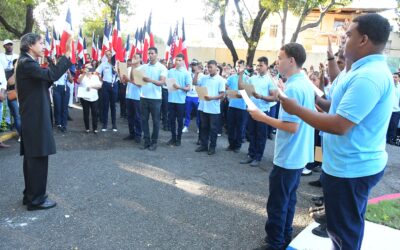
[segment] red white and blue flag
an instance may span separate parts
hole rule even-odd
[[[73,34],[72,26],[71,13],[69,8],[68,8],[63,32],[61,36],[60,45],[61,54],[65,54],[66,50],[66,45],[67,41]]]
[[[77,50],[78,58],[82,60],[84,57],[84,43],[83,45],[84,40],[82,34],[82,28],[80,28],[78,36],[77,46]]]
[[[115,58],[117,61],[124,62],[123,45],[121,33],[120,20],[120,14],[119,7],[117,6],[114,26],[112,38],[113,50],[115,53]]]
[[[184,18],[182,21],[182,35],[181,42],[182,40],[181,53],[184,55],[184,59],[186,66],[187,69],[189,67],[188,56],[187,48],[185,40],[186,40],[185,35],[185,31]]]
[[[47,27],[46,30],[45,45],[45,50],[44,55],[45,57],[49,57],[51,54],[51,42],[50,35]]]

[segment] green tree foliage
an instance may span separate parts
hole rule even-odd
[[[34,25],[33,11],[35,6],[39,3],[35,0],[0,0],[0,36],[3,37],[14,38],[18,38],[27,33],[32,32]]]

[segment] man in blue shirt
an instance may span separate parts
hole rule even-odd
[[[139,69],[144,71],[146,76],[142,79],[148,83],[140,89],[142,89],[142,96],[140,101],[142,118],[142,127],[144,135],[144,143],[142,149],[148,149],[152,151],[156,150],[159,132],[160,117],[161,101],[162,97],[161,90],[161,86],[165,84],[165,80],[167,76],[168,72],[167,68],[158,61],[157,56],[158,50],[154,47],[150,47],[148,51],[149,59],[149,63],[141,66]],[[149,118],[150,114],[152,116],[153,128],[152,134],[150,139]]]
[[[360,249],[363,240],[365,214],[370,191],[382,178],[388,157],[385,150],[386,142],[386,134],[393,105],[393,79],[387,65],[386,60],[382,53],[385,48],[390,32],[390,24],[385,18],[378,14],[367,14],[354,18],[346,33],[347,37],[344,52],[345,58],[353,63],[350,70],[337,84],[333,90],[329,114],[315,112],[299,107],[293,99],[281,98],[281,103],[287,112],[296,115],[315,128],[324,132],[323,137],[323,172],[321,178],[325,202],[325,210],[327,218],[327,231],[336,249]]]
[[[142,129],[141,123],[140,104],[141,86],[134,83],[136,82],[129,80],[133,78],[130,76],[123,76],[123,80],[128,83],[126,93],[126,101],[127,115],[129,131],[129,136],[125,137],[124,140],[133,140],[137,143],[141,143]],[[132,59],[132,65],[128,69],[128,74],[131,75],[133,69],[139,67],[141,63],[142,57],[140,53],[136,53]]]
[[[111,51],[106,51],[105,56],[107,57],[107,61],[101,63],[96,70],[96,71],[100,76],[103,82],[102,87],[102,109],[103,115],[102,113],[103,124],[102,131],[105,132],[107,131],[108,121],[108,112],[109,108],[111,109],[112,131],[117,133],[116,118],[116,107],[115,105],[117,97],[118,91],[118,85],[116,82],[117,75],[114,67],[112,64],[112,55]]]
[[[73,82],[72,77],[69,71],[68,71],[62,75],[61,78],[54,82],[52,90],[53,90],[53,98],[54,112],[55,124],[61,132],[66,132],[67,128],[68,114],[68,104],[70,96],[70,89],[67,82]]]
[[[267,208],[268,218],[265,227],[267,235],[265,240],[268,245],[265,249],[286,249],[291,240],[293,231],[292,224],[295,212],[296,200],[296,192],[299,185],[302,170],[307,163],[314,161],[314,129],[295,115],[290,115],[280,108],[279,115],[279,119],[272,118],[259,109],[253,111],[249,111],[253,119],[267,124],[277,128],[277,133],[275,141],[274,166],[269,177],[269,195],[267,203]],[[288,97],[293,98],[298,102],[301,107],[308,110],[314,110],[314,92],[306,75],[301,72],[302,66],[306,59],[306,53],[302,45],[295,43],[290,43],[283,46],[280,51],[278,57],[278,72],[287,79],[285,93]]]
[[[190,75],[186,68],[183,54],[178,54],[175,58],[175,68],[170,69],[168,73],[168,78],[172,78],[176,80],[174,87],[176,90],[168,93],[168,119],[170,123],[171,135],[171,139],[166,144],[171,145],[180,146],[183,127],[183,122],[185,111],[185,106],[186,92],[190,90],[192,80]],[[178,124],[176,129],[176,123]]]
[[[253,92],[251,98],[258,108],[266,114],[269,115],[269,102],[272,102],[276,100],[276,91],[271,79],[268,75],[268,60],[266,56],[258,58],[257,70],[258,74],[251,77],[248,82],[254,86],[255,92],[254,94]],[[247,125],[249,141],[248,155],[246,159],[240,162],[242,164],[250,164],[250,166],[255,167],[259,166],[261,160],[263,156],[264,151],[267,138],[267,130],[268,125],[250,118]],[[239,89],[244,89],[243,76],[244,70],[239,71]]]
[[[232,151],[238,153],[241,147],[244,129],[245,123],[245,117],[247,116],[246,105],[243,99],[237,94],[237,98],[233,98],[229,100],[228,110],[227,115],[227,119],[228,137],[229,145],[226,151]],[[230,90],[238,91],[239,73],[232,75],[227,79],[227,89]],[[245,60],[238,60],[238,68],[241,69],[245,67]],[[246,77],[242,75],[244,79]],[[241,80],[245,81],[245,79]]]
[[[196,84],[202,87],[206,87],[208,95],[205,96],[205,100],[200,102],[199,106],[199,110],[201,110],[200,117],[200,135],[201,145],[196,150],[196,152],[201,152],[208,151],[208,155],[214,155],[216,146],[218,132],[221,120],[220,100],[224,97],[225,87],[225,81],[217,72],[217,63],[215,60],[211,60],[206,64],[210,75],[205,75],[196,82]]]

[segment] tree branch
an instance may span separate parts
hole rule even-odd
[[[18,30],[10,25],[4,18],[4,17],[0,15],[0,22],[4,27],[7,31],[17,36],[17,37],[21,37],[22,35],[22,33]]]
[[[300,28],[299,32],[301,32],[307,29],[316,27],[321,23],[323,18],[326,14],[333,6],[337,5],[336,1],[334,0],[332,0],[328,6],[324,9],[322,11],[320,14],[319,18],[316,22],[310,23],[309,23],[305,25]]]
[[[224,42],[230,51],[231,53],[234,65],[236,65],[236,63],[238,59],[238,55],[234,46],[233,42],[230,38],[227,31],[225,22],[226,12],[226,6],[228,5],[229,1],[230,0],[225,0],[225,1],[224,5],[221,6],[220,11],[220,22],[219,27],[221,32],[222,38]]]
[[[234,0],[235,6],[237,11],[239,15],[239,24],[241,32],[243,36],[247,43],[249,43],[249,37],[245,29],[243,21],[243,13],[241,9],[240,10],[239,1],[241,0]],[[256,21],[252,22],[255,23],[255,22]]]
[[[25,28],[22,34],[23,35],[32,32],[34,23],[35,22],[33,14],[33,5],[29,4],[26,7],[26,13],[25,24]]]

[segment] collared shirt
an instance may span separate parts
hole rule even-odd
[[[17,54],[7,55],[5,53],[1,53],[0,56],[0,62],[2,65],[5,71],[8,71],[13,70],[14,66],[13,65],[13,61],[19,57]]]
[[[192,81],[190,74],[184,67],[182,67],[178,69],[174,68],[169,70],[168,73],[168,78],[174,78],[179,86],[181,87],[185,87],[191,85]],[[179,89],[180,90],[173,91],[168,93],[168,102],[173,103],[183,104],[185,103],[186,95],[186,91]]]
[[[7,87],[7,79],[6,81],[5,70],[4,72],[3,67],[0,63],[0,90],[8,88]]]
[[[299,169],[304,168],[307,163],[314,161],[314,128],[307,124],[297,116],[288,114],[281,106],[279,112],[279,119],[285,122],[290,122],[299,124],[296,133],[291,133],[278,129],[275,141],[275,150],[273,163],[278,166],[288,169]],[[314,91],[306,75],[302,73],[298,73],[289,77],[285,85],[286,86],[285,93],[289,98],[295,99],[298,104],[303,107],[308,109],[315,110],[315,98]]]
[[[130,82],[128,82],[126,92],[126,98],[129,99],[136,100],[140,100],[141,91],[141,87],[139,87],[136,85]],[[128,75],[132,74],[131,73],[132,68],[130,66],[128,69]]]
[[[255,92],[263,96],[268,96],[270,91],[276,89],[270,77],[266,74],[262,76],[260,75],[255,75],[249,78],[249,84],[253,85],[255,89]],[[270,107],[270,103],[264,100],[258,99],[252,96],[251,98],[254,103],[261,111],[265,112],[269,111]]]
[[[79,88],[81,88],[82,89],[77,91],[86,91],[87,93],[83,99],[85,99],[87,101],[93,102],[98,100],[98,90],[96,89],[90,88],[90,83],[91,79],[87,76],[84,76],[81,83],[80,84]],[[93,76],[91,77],[97,77],[97,75]],[[88,88],[89,86],[89,90]]]
[[[64,73],[58,80],[54,82],[54,85],[58,86],[62,85],[60,86],[63,86],[67,84],[68,74],[66,73]]]
[[[113,66],[107,61],[105,61],[100,64],[96,70],[101,76],[103,80],[104,81],[109,83],[113,83],[115,73],[113,69]]]
[[[198,97],[198,95],[196,91],[195,86],[194,87],[193,83],[190,89],[187,93],[187,96],[190,97]],[[203,73],[199,73],[198,77],[198,81],[203,75]],[[195,74],[193,73],[191,73],[191,75],[192,81],[194,78]]]
[[[392,112],[400,112],[400,83],[397,83],[394,88],[395,95],[394,96],[394,101],[393,101],[394,103]]]
[[[157,62],[153,65],[149,63],[144,65],[143,65],[138,68],[139,69],[144,71],[146,76],[154,80],[160,80],[161,77],[167,77],[168,73],[168,71],[166,67],[162,64],[159,62]],[[147,83],[146,85],[141,87],[142,94],[141,97],[151,99],[162,99],[161,88],[161,87],[156,85],[152,83]]]
[[[340,82],[342,78],[346,75],[346,69],[343,70],[339,73],[332,83],[328,91],[329,92],[326,92],[325,96],[327,100],[331,100],[332,95],[333,91],[336,86],[338,82]]]
[[[353,63],[351,69],[341,81],[335,87],[332,94],[332,100],[329,112],[332,115],[337,114],[356,124],[345,135],[337,135],[324,133],[323,140],[323,151],[324,159],[322,168],[327,174],[338,177],[345,178],[354,178],[368,176],[376,174],[380,172],[385,168],[388,157],[385,150],[386,142],[386,134],[393,106],[394,85],[392,75],[387,65],[385,57],[379,54],[375,54],[364,57]]]
[[[213,76],[213,77],[209,75],[205,75],[201,78],[200,78],[198,82],[198,86],[207,87],[208,95],[209,96],[216,96],[220,94],[220,92],[225,92],[225,86],[226,80],[219,75],[217,74]],[[213,114],[220,114],[220,100],[216,100],[206,101],[200,100],[199,103],[199,110],[200,110],[206,113]]]
[[[246,105],[243,98],[235,98],[229,100],[229,107],[237,108],[242,110],[246,110]],[[238,90],[238,85],[239,75],[237,74],[233,74],[235,75],[231,75],[227,80],[227,86],[228,86],[230,90]],[[246,81],[246,77],[244,74],[242,78],[244,84]]]

